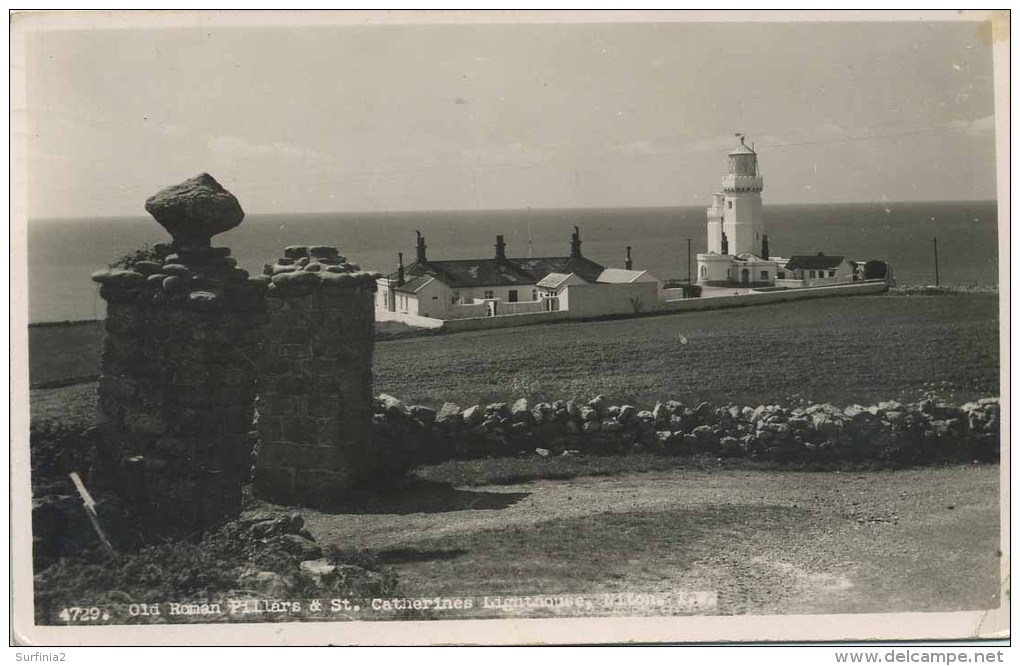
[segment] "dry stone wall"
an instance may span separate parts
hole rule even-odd
[[[99,393],[100,459],[102,477],[120,494],[145,540],[204,531],[238,516],[241,506],[241,489],[250,458],[254,398],[267,280],[238,268],[228,249],[209,246],[211,234],[239,223],[240,207],[211,177],[203,175],[155,195],[146,205],[158,220],[164,206],[174,208],[175,241],[168,256],[159,261],[139,261],[127,268],[100,271],[93,275],[108,306]],[[187,216],[172,205],[175,196],[188,198]],[[231,218],[224,221],[213,213],[231,210]],[[201,213],[205,203],[213,201],[207,215]]]
[[[465,407],[446,402],[439,410],[419,405],[407,406],[395,397],[383,394],[375,399],[375,418],[378,435],[391,443],[392,455],[406,457],[412,464],[440,462],[447,459],[529,455],[553,457],[583,453],[616,454],[647,452],[669,455],[707,454],[720,457],[752,457],[781,461],[844,460],[878,460],[901,464],[927,463],[939,460],[996,460],[999,454],[999,399],[987,398],[957,406],[928,399],[908,404],[892,401],[842,407],[824,403],[791,406],[769,405],[754,406],[698,404],[689,406],[677,401],[659,402],[649,411],[630,405],[611,405],[601,395],[587,402],[571,400],[531,403],[525,399]]]
[[[374,343],[374,295],[378,274],[363,272],[331,246],[292,246],[285,249],[285,256],[265,268],[270,283],[267,293],[268,318],[256,409],[258,440],[254,472],[254,489],[258,496],[277,502],[321,507],[379,478],[387,462],[372,445],[372,358]]]

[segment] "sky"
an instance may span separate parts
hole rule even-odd
[[[26,100],[28,217],[144,215],[144,200],[160,189],[206,170],[235,194],[247,213],[708,205],[739,131],[755,144],[765,182],[765,204],[995,199],[992,50],[976,22],[873,23],[682,23],[399,25],[42,30],[27,34]]]

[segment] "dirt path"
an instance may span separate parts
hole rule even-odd
[[[998,466],[959,466],[946,468],[867,473],[824,473],[715,471],[699,472],[685,470],[438,491],[373,505],[360,514],[305,513],[308,527],[322,543],[376,550],[397,569],[409,595],[453,595],[651,592],[680,589],[716,591],[719,613],[881,612],[986,608],[998,604],[999,529]]]

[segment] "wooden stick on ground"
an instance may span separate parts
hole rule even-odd
[[[81,480],[77,472],[71,472],[70,477],[83,501],[83,507],[91,522],[104,548],[112,559],[116,557],[116,553],[100,526],[95,508],[95,502]]]

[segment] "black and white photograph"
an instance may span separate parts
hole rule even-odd
[[[13,639],[23,645],[595,644],[1009,639],[1008,333],[1009,257],[1009,11],[666,11],[171,11],[19,11],[11,13],[11,399]]]

